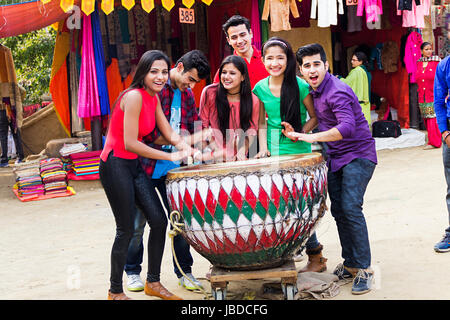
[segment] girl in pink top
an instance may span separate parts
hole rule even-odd
[[[134,216],[137,205],[144,214],[151,228],[148,243],[148,264],[147,281],[145,287],[146,294],[169,300],[181,299],[162,286],[159,279],[161,263],[164,249],[167,220],[160,203],[153,201],[157,196],[138,160],[138,155],[144,157],[169,160],[179,160],[190,155],[194,151],[180,136],[173,131],[162,110],[157,94],[167,81],[170,63],[168,58],[163,52],[155,50],[145,52],[139,62],[132,82],[129,88],[119,96],[111,118],[105,145],[101,157],[99,172],[101,182],[113,212],[116,224],[116,234],[111,253],[111,264],[110,287],[108,294],[108,300],[121,300],[130,299],[123,293],[122,282],[124,267],[126,262],[129,243],[134,231]],[[163,136],[180,151],[173,153],[169,153],[151,148],[142,142],[142,138],[150,133],[155,129],[156,124]]]
[[[415,77],[418,87],[418,98],[419,106],[428,134],[428,142],[429,148],[440,148],[442,143],[440,131],[437,125],[436,116],[434,109],[434,95],[433,97],[434,80],[437,66],[440,60],[439,56],[433,56],[433,49],[431,43],[424,41],[420,48],[423,56],[417,61],[417,65]]]
[[[203,89],[200,102],[200,116],[203,128],[211,128],[215,143],[217,148],[226,150],[226,157],[228,161],[233,160],[244,160],[248,158],[249,154],[249,149],[251,149],[250,155],[256,155],[256,137],[258,129],[259,105],[259,100],[252,92],[246,64],[243,58],[232,54],[224,59],[219,69],[219,73],[220,82],[208,86]]]

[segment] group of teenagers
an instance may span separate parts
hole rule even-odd
[[[224,59],[215,75],[213,83],[203,88],[198,107],[191,89],[211,72],[208,61],[201,51],[193,50],[183,55],[172,68],[168,56],[159,50],[146,51],[138,63],[132,83],[118,98],[111,117],[100,163],[100,179],[116,221],[116,233],[111,253],[110,286],[107,299],[114,300],[130,299],[123,291],[123,271],[127,273],[127,286],[129,291],[143,291],[148,295],[168,300],[181,300],[161,284],[160,277],[168,220],[163,205],[168,209],[165,181],[168,170],[183,164],[189,156],[194,162],[231,161],[288,154],[311,153],[311,143],[324,143],[326,150],[328,192],[331,203],[331,213],[336,222],[340,240],[343,261],[332,272],[341,279],[352,279],[352,294],[362,294],[370,291],[374,274],[371,268],[371,255],[367,227],[362,208],[365,191],[377,163],[375,143],[357,96],[347,84],[329,73],[329,63],[321,44],[311,44],[300,47],[295,53],[288,42],[281,38],[273,37],[267,40],[260,51],[251,44],[253,35],[248,18],[235,15],[222,26],[229,44],[235,52]],[[202,284],[192,275],[193,260],[188,242],[179,234],[174,239],[174,250],[181,270],[174,261],[174,270],[181,286],[191,290]],[[322,255],[323,247],[313,232],[304,247],[309,261],[301,271],[325,272],[327,259]],[[143,233],[147,222],[150,228],[147,244],[148,267],[145,285],[140,277],[143,254]]]

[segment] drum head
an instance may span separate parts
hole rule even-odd
[[[308,167],[320,164],[323,160],[322,154],[314,152],[312,153],[275,156],[258,159],[252,159],[243,161],[225,162],[214,164],[205,164],[190,166],[185,166],[170,170],[167,175],[167,179],[170,180],[198,176],[220,176],[231,173],[265,171],[276,171],[284,169],[303,167]]]

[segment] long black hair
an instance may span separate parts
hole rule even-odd
[[[250,81],[247,66],[243,58],[235,55],[230,55],[223,60],[219,69],[219,78],[225,65],[232,64],[238,69],[244,78],[245,79],[241,82],[240,91],[240,125],[244,132],[248,130],[252,123],[253,102]],[[221,81],[219,83],[215,101],[219,123],[219,127],[224,138],[226,135],[226,131],[229,127],[230,107],[227,96],[227,89],[225,89]]]
[[[170,66],[170,60],[167,55],[163,52],[159,50],[149,50],[144,53],[139,61],[132,81],[129,87],[123,91],[121,93],[114,103],[114,107],[118,103],[125,93],[133,89],[140,89],[145,87],[144,81],[152,66],[154,62],[160,60],[164,60],[167,64],[169,70]]]
[[[280,112],[281,120],[290,123],[293,127],[295,131],[300,132],[302,131],[302,124],[300,110],[300,95],[296,75],[297,66],[296,59],[291,46],[288,42],[281,38],[277,37],[272,37],[264,44],[262,52],[263,58],[268,48],[275,46],[280,47],[286,55],[287,59],[287,64],[284,73],[284,77],[281,89],[280,104]]]

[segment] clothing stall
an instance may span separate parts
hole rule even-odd
[[[434,44],[436,52],[441,56],[448,54],[448,43],[442,29],[444,12],[448,11],[448,0],[407,0],[403,1],[391,0],[376,1],[369,6],[365,0],[352,1],[334,0],[190,0],[115,0],[98,1],[72,0],[38,0],[20,4],[23,8],[20,13],[11,6],[0,6],[0,10],[7,22],[0,26],[0,38],[31,31],[35,24],[37,29],[58,21],[58,32],[55,47],[50,86],[53,102],[59,118],[68,135],[85,130],[92,130],[94,150],[101,148],[101,136],[105,131],[114,103],[119,95],[131,82],[133,71],[142,54],[148,49],[160,49],[168,54],[174,64],[183,53],[193,49],[200,49],[208,56],[213,76],[224,57],[233,53],[222,30],[222,25],[231,15],[238,14],[250,18],[253,32],[253,43],[258,49],[270,36],[279,36],[289,41],[295,51],[304,44],[318,42],[324,47],[330,63],[330,72],[344,76],[350,71],[349,62],[354,49],[364,50],[370,59],[372,78],[371,92],[376,96],[386,98],[389,107],[395,109],[402,128],[410,127],[411,75],[405,62],[405,52],[409,36],[416,33]],[[181,23],[180,8],[189,9],[196,19],[190,23]],[[194,93],[198,103],[202,89],[210,82],[208,78],[194,88]],[[30,25],[17,25],[20,15],[27,17]],[[69,10],[71,3],[77,6],[78,10]],[[50,20],[43,22],[42,14]],[[66,13],[59,6],[64,4]]]

